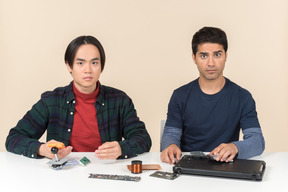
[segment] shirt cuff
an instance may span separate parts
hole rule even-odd
[[[174,144],[176,144],[180,149],[180,141],[182,134],[182,130],[179,128],[167,126],[165,126],[161,141],[161,151],[162,151],[168,147],[169,145]]]

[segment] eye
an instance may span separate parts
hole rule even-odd
[[[93,64],[94,65],[98,64],[99,63],[95,61],[91,63]]]
[[[216,53],[214,56],[218,58],[222,55],[220,53]]]
[[[203,59],[207,58],[207,54],[202,54],[199,56]]]

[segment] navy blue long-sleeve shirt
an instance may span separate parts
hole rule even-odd
[[[204,151],[208,152],[212,150],[222,143],[229,143],[233,142],[238,148],[238,158],[249,158],[260,154],[264,151],[265,143],[257,116],[257,114],[254,100],[249,92],[226,78],[225,79],[225,84],[222,90],[217,93],[212,95],[208,95],[202,92],[197,79],[175,90],[169,103],[168,110],[167,119],[161,143],[161,149],[163,150],[171,144],[177,144],[182,151]],[[242,130],[244,137],[244,141],[239,141],[240,128]]]

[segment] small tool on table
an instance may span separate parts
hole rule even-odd
[[[58,142],[56,143],[50,143],[46,144],[51,148],[51,154],[52,152],[55,156],[55,159],[53,159],[47,163],[51,165],[49,166],[52,167],[54,169],[59,169],[63,168],[66,163],[67,163],[68,159],[66,158],[61,159],[61,160],[59,159],[57,154],[60,148],[61,149],[65,148],[65,147],[64,143]]]
[[[57,155],[57,154],[60,148],[61,149],[65,148],[65,147],[64,143],[58,142],[56,143],[48,143],[48,147],[52,148],[51,149],[51,151],[55,156],[56,162],[60,161],[60,160]]]

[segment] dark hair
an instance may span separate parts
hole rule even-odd
[[[101,44],[95,37],[91,36],[80,36],[71,41],[66,50],[64,58],[65,59],[65,63],[68,63],[71,69],[73,68],[73,62],[75,58],[76,53],[81,45],[86,44],[91,44],[97,47],[99,51],[100,55],[101,67],[101,72],[103,71],[105,64],[105,53],[103,48]]]
[[[226,34],[224,31],[219,28],[211,27],[204,27],[194,34],[192,41],[192,51],[195,56],[198,48],[198,45],[204,43],[217,43],[223,46],[223,47],[226,53],[227,52],[228,46],[228,44]]]

